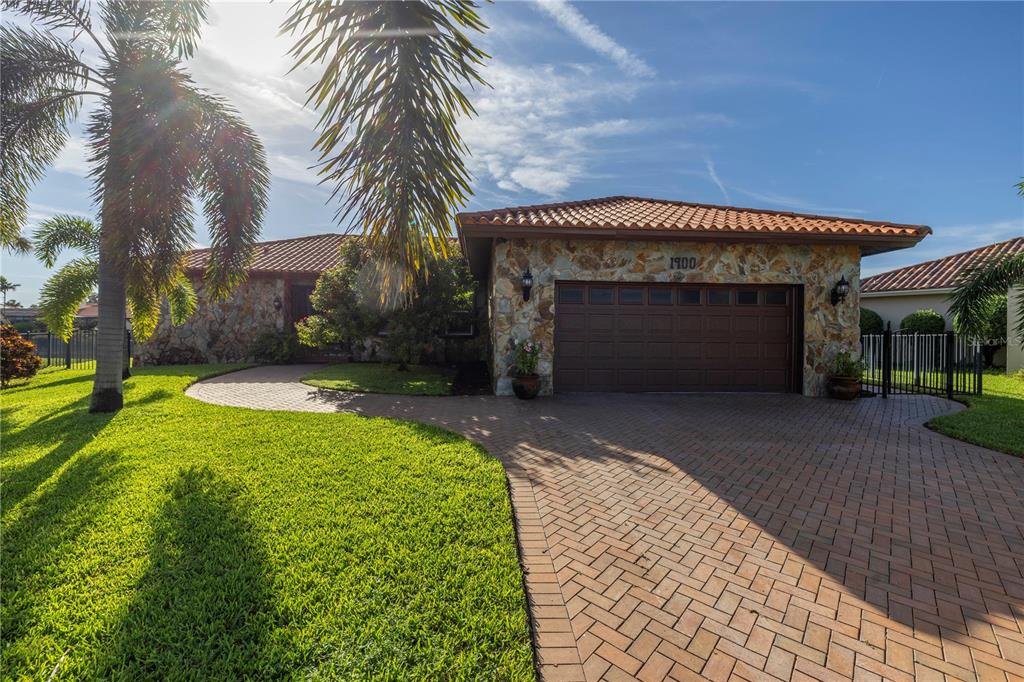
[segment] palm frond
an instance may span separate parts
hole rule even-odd
[[[40,224],[33,235],[35,257],[42,262],[45,267],[52,268],[61,252],[65,250],[77,250],[94,261],[98,256],[100,230],[92,221],[82,217],[65,214],[60,214],[48,219]]]
[[[71,337],[76,312],[95,289],[98,281],[98,265],[94,259],[83,258],[71,261],[51,276],[43,286],[40,293],[40,306],[43,319],[51,330],[66,340]]]
[[[197,296],[190,280],[181,272],[178,277],[167,291],[166,296],[168,300],[171,322],[175,327],[184,324],[194,314],[197,306]]]
[[[478,71],[488,55],[473,45],[466,33],[487,30],[476,12],[477,4],[468,0],[414,1],[404,2],[296,2],[281,31],[299,34],[291,52],[296,65],[323,63],[323,75],[310,90],[308,100],[320,110],[320,134],[314,146],[320,154],[322,181],[333,184],[334,197],[344,197],[336,217],[342,224],[352,218],[385,266],[384,273],[396,272],[406,293],[410,291],[416,275],[423,272],[430,257],[446,255],[455,212],[471,193],[463,156],[468,152],[456,128],[457,118],[475,113],[461,86],[485,84]]]
[[[110,114],[102,113],[94,116],[91,130],[101,130],[93,154],[106,157],[103,173],[94,175],[95,193],[103,205],[103,249],[109,248],[112,260],[123,272],[127,282],[138,290],[135,303],[140,305],[145,291],[162,291],[169,287],[179,268],[180,255],[193,243],[193,208],[191,199],[198,150],[197,143],[201,122],[192,99],[193,92],[188,77],[179,70],[157,61],[145,60],[133,70],[122,73],[111,99],[112,111],[117,112],[117,125],[112,127]]]
[[[977,263],[965,271],[951,295],[950,311],[953,316],[955,329],[960,333],[977,337],[984,335],[985,321],[995,299],[1006,294],[1009,289],[1024,285],[1024,253],[1008,254]],[[1024,342],[1024,299],[1021,299],[1018,314],[1018,322],[1015,332]]]
[[[15,13],[28,16],[51,29],[60,28],[91,28],[91,19],[89,13],[89,3],[75,0],[3,0],[2,7],[5,12]]]
[[[36,30],[26,30],[15,26],[5,25],[0,28],[0,237],[6,248],[20,249],[27,245],[21,233],[27,217],[27,194],[56,157],[68,138],[68,125],[77,113],[82,95],[89,79],[87,69],[70,46],[53,36]]]
[[[186,59],[193,55],[203,25],[206,19],[208,4],[207,0],[184,0],[164,1],[142,0],[109,0],[101,6],[101,15],[116,53],[141,49],[152,50],[167,58]]]
[[[270,177],[263,146],[254,133],[223,100],[197,90],[193,97],[201,115],[200,148],[197,158],[196,188],[202,202],[211,237],[210,257],[206,274],[207,289],[212,299],[224,297],[245,278],[245,268],[251,260],[253,245],[258,238],[269,191]]]

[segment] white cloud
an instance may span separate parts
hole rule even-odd
[[[84,140],[78,137],[72,136],[68,140],[54,161],[53,166],[55,170],[83,177],[87,176],[89,171],[87,146]]]
[[[551,197],[558,196],[586,174],[589,166],[602,149],[599,140],[632,135],[648,129],[648,121],[623,118],[593,119],[593,111],[600,111],[602,103],[632,99],[641,85],[610,81],[574,68],[560,69],[550,66],[528,67],[510,65],[495,59],[488,66],[487,77],[493,88],[476,90],[472,97],[478,116],[460,121],[459,129],[471,152],[466,164],[475,176],[493,181],[498,188],[506,192],[529,191]]]
[[[726,201],[730,201],[730,197],[726,187],[717,174],[713,161],[709,157],[705,156],[705,165],[708,175],[711,180],[719,189],[722,193]]]
[[[652,77],[655,73],[654,69],[591,22],[566,0],[540,0],[536,6],[551,17],[564,29],[586,46],[612,60],[618,67],[631,76],[645,78]]]

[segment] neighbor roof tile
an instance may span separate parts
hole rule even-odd
[[[972,250],[882,273],[861,280],[861,293],[942,289],[953,288],[961,276],[973,265],[991,258],[1020,253],[1024,253],[1024,237],[1017,237],[1012,239],[985,246]]]
[[[336,266],[339,262],[340,248],[346,236],[339,234],[322,234],[296,238],[256,243],[253,259],[247,269],[251,272],[277,272],[318,273]],[[209,259],[210,249],[196,249],[186,253],[186,268],[192,270],[204,269]]]

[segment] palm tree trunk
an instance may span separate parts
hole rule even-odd
[[[96,371],[90,408],[90,412],[115,412],[123,406],[123,363],[125,338],[126,295],[123,275],[111,258],[104,244],[105,240],[101,238],[99,259],[98,296],[98,329],[96,349]]]

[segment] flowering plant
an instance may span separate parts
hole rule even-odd
[[[843,350],[837,354],[833,362],[832,376],[839,377],[860,378],[866,367],[862,359],[853,357],[849,350]]]
[[[516,374],[521,376],[535,374],[541,349],[541,345],[531,340],[525,340],[514,344],[514,367]]]

